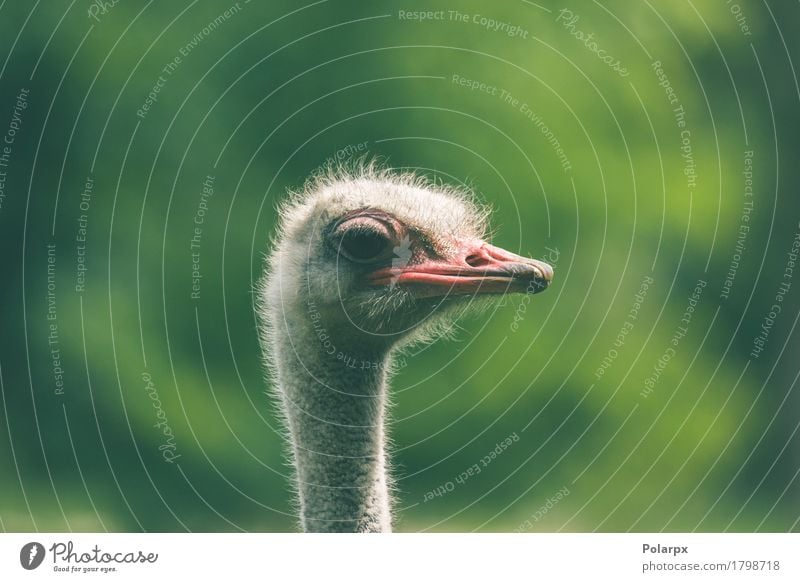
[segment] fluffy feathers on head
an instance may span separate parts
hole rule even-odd
[[[453,315],[459,308],[484,302],[473,297],[454,297],[421,300],[400,285],[377,288],[364,286],[362,280],[365,268],[341,258],[329,239],[336,224],[351,213],[364,210],[383,212],[398,221],[411,234],[399,242],[390,259],[416,261],[422,252],[445,257],[454,252],[453,240],[481,239],[487,234],[489,209],[478,202],[474,193],[465,188],[436,183],[426,177],[409,172],[397,172],[362,159],[348,166],[325,166],[308,179],[300,191],[292,192],[278,207],[279,222],[267,263],[267,272],[259,288],[261,314],[268,319],[270,306],[296,314],[307,313],[309,301],[326,321],[326,329],[348,325],[353,333],[376,336],[376,342],[402,343],[413,335],[413,340],[426,339],[448,328],[446,314]]]

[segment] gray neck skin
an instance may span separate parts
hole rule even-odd
[[[282,403],[287,420],[296,467],[302,528],[309,532],[391,532],[391,519],[384,446],[384,410],[385,406],[387,353],[355,354],[342,345],[334,345],[332,336],[320,340],[320,335],[330,336],[330,330],[323,327],[323,320],[288,321],[279,313],[279,321],[273,321],[273,351]]]

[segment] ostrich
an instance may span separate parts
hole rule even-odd
[[[546,289],[554,272],[548,264],[519,256],[486,243],[487,211],[475,203],[467,190],[436,184],[415,174],[394,172],[363,162],[356,169],[324,169],[279,208],[280,222],[257,294],[261,341],[278,406],[286,426],[295,473],[301,526],[307,532],[391,532],[391,487],[386,450],[385,409],[392,354],[413,342],[431,340],[447,331],[448,323],[483,299],[512,292],[534,293]]]

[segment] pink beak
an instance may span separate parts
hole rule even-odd
[[[544,262],[520,256],[482,241],[464,243],[453,258],[384,268],[370,274],[369,280],[374,285],[399,285],[410,288],[419,297],[472,294],[500,294],[516,292],[537,293],[547,288],[553,277],[553,268]]]

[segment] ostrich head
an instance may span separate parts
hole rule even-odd
[[[490,244],[486,239],[488,213],[467,190],[436,184],[414,174],[399,174],[364,164],[353,171],[329,170],[311,179],[302,192],[293,196],[280,210],[281,224],[269,262],[269,275],[264,286],[262,300],[288,317],[310,318],[323,345],[332,331],[337,346],[352,354],[365,350],[375,353],[412,341],[437,335],[462,310],[480,303],[480,298],[512,292],[536,293],[547,288],[554,272],[547,263],[519,256]]]

